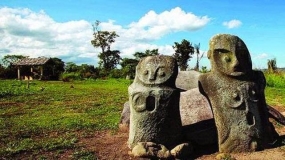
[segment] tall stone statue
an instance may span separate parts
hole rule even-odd
[[[259,150],[267,147],[269,143],[273,143],[278,135],[269,121],[268,110],[265,100],[264,91],[266,83],[265,82],[265,78],[262,72],[252,70],[252,63],[250,54],[244,42],[237,36],[226,34],[218,34],[211,39],[208,54],[211,64],[211,72],[204,74],[199,77],[199,86],[200,92],[206,96],[209,101],[213,111],[215,122],[217,127],[218,137],[219,151],[227,153],[236,152],[247,152]]]
[[[130,148],[133,149],[133,154],[138,156],[166,158],[172,155],[169,150],[172,149],[182,142],[182,126],[179,109],[180,92],[175,85],[175,80],[178,73],[178,69],[176,60],[170,56],[165,56],[159,55],[157,56],[151,56],[143,58],[138,64],[136,70],[136,75],[133,83],[128,87],[130,108],[130,126],[128,143]],[[142,151],[140,150],[144,150],[144,153],[137,153]]]

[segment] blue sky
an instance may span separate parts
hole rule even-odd
[[[0,0],[0,58],[8,54],[19,54],[34,57],[44,56],[61,58],[65,62],[74,62],[78,64],[86,63],[97,66],[99,49],[95,49],[90,42],[92,38],[92,24],[97,20],[101,21],[100,30],[115,31],[120,36],[110,48],[121,50],[121,56],[131,58],[136,51],[143,52],[147,49],[154,49],[158,48],[161,54],[170,55],[174,53],[172,46],[175,42],[180,42],[185,39],[195,44],[200,43],[202,52],[207,52],[209,39],[216,34],[221,33],[233,34],[239,36],[246,44],[251,54],[253,63],[253,67],[258,69],[267,67],[267,59],[277,58],[277,67],[285,67],[285,50],[283,46],[285,34],[285,1],[279,0],[264,0],[254,1],[242,0],[238,1],[222,0],[212,1],[214,0],[146,0],[142,1],[126,0],[84,0],[78,1],[64,0],[60,1],[56,0],[43,1],[39,0]],[[205,54],[201,61],[201,66],[210,66],[207,58]],[[196,61],[194,57],[189,63],[190,68],[194,67]]]

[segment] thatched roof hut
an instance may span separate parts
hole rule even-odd
[[[40,58],[25,58],[21,59],[18,61],[14,63],[13,64],[13,65],[18,66],[40,66],[46,64],[50,59],[51,58],[42,57]]]
[[[33,71],[33,67],[39,66],[40,68],[40,75],[39,79],[42,79],[43,75],[43,66],[49,62],[50,60],[51,62],[51,58],[41,57],[37,58],[25,58],[21,59],[18,61],[12,64],[15,66],[18,66],[18,79],[22,79],[21,78],[20,68],[23,66],[30,66],[31,68],[31,74]],[[28,77],[28,79],[32,79],[32,77]]]

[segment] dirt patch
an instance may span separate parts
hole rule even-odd
[[[38,153],[31,153],[27,152],[16,155],[13,159],[41,159],[42,156],[48,159],[76,159],[73,154],[78,150],[82,150],[88,151],[89,154],[94,154],[94,156],[101,160],[108,160],[112,159],[117,160],[117,159],[126,160],[134,160],[139,159],[133,157],[128,154],[130,150],[127,145],[128,135],[128,129],[122,125],[120,131],[97,131],[93,133],[89,133],[85,135],[81,132],[76,133],[76,137],[80,137],[76,145],[79,148],[71,149],[64,149],[60,151],[56,151],[47,152],[43,151]],[[246,153],[230,154],[231,159],[229,158],[224,158],[230,160],[236,159],[239,160],[248,160],[246,159],[255,160],[266,160],[270,159],[279,160],[285,160],[285,126],[279,124],[274,121],[272,121],[274,125],[277,132],[279,133],[280,137],[278,141],[272,148],[257,152],[250,153]],[[195,150],[193,154],[189,159],[207,160],[211,160],[215,159],[219,154],[217,144],[205,146],[195,146]],[[54,136],[57,136],[57,133],[54,133]]]
[[[128,133],[126,132],[121,131],[114,133],[113,133],[109,131],[103,131],[99,132],[98,130],[93,136],[81,139],[79,143],[81,145],[86,146],[84,147],[90,151],[94,151],[96,155],[100,160],[121,159],[128,159],[132,158],[128,155],[129,148],[127,146]]]
[[[90,151],[94,151],[96,155],[100,160],[111,159],[124,159],[122,160],[131,159],[136,159],[128,154],[130,150],[127,146],[128,133],[125,129],[124,131],[120,131],[113,133],[109,131],[105,131],[97,132],[90,136],[91,137],[82,138],[79,143],[83,146]],[[285,127],[280,125],[275,127],[280,136],[280,138],[276,144],[272,148],[257,152],[250,153],[246,153],[230,154],[231,157],[238,160],[249,159],[253,160],[270,159],[278,160],[285,159]],[[218,152],[217,145],[212,145],[210,146],[201,146],[196,148],[195,153],[190,159],[208,160],[212,160],[216,158],[219,153]]]

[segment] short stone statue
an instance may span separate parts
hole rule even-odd
[[[182,126],[179,109],[180,92],[175,85],[175,81],[178,71],[177,63],[175,59],[170,56],[165,56],[159,55],[157,56],[151,56],[143,58],[138,64],[136,68],[136,75],[133,83],[128,87],[130,108],[130,123],[129,138],[128,142],[129,146],[132,150],[133,155],[140,157],[150,157],[167,158],[171,156],[179,156],[176,154],[188,147],[188,144],[181,147],[182,137]],[[179,151],[172,153],[178,149],[173,150],[177,145]]]
[[[259,150],[267,147],[269,143],[273,143],[278,135],[268,118],[268,109],[265,100],[264,92],[265,86],[265,78],[262,72],[252,70],[252,63],[250,54],[244,42],[237,36],[226,34],[218,34],[211,39],[208,54],[211,64],[211,72],[199,76],[199,91],[206,96],[209,101],[213,111],[215,122],[217,127],[218,137],[219,151],[224,153],[239,152],[247,152]]]

